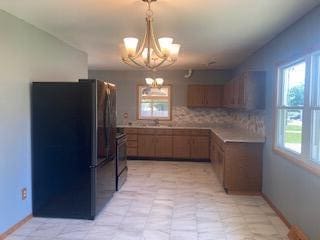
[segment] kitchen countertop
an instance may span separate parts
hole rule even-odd
[[[170,126],[162,125],[158,126],[130,125],[119,125],[116,127],[121,128],[145,128],[166,129],[206,129],[210,130],[218,136],[222,141],[226,143],[229,142],[234,142],[255,143],[264,143],[265,141],[265,137],[257,134],[255,134],[247,130],[238,127],[222,125],[204,126]]]

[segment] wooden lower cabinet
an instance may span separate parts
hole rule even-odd
[[[129,128],[124,131],[128,136],[127,149],[127,156],[135,158],[141,157],[150,158],[162,158],[178,160],[209,160],[210,156],[210,139],[209,130],[199,129],[160,129],[144,128],[133,130]]]
[[[138,140],[137,129],[135,128],[126,128],[125,127],[124,132],[127,136],[127,156],[138,156],[138,147],[137,138]]]
[[[227,193],[249,193],[255,194],[261,192],[262,178],[262,153],[263,143],[242,143],[232,142],[224,143],[216,136],[211,137],[211,151],[212,151],[210,160],[211,160],[214,170],[218,178]]]
[[[152,135],[138,135],[138,156],[143,157],[154,157],[155,155],[155,145],[154,136]]]
[[[173,137],[171,136],[162,135],[160,136],[156,136],[155,139],[155,155],[156,157],[165,158],[172,158],[173,154]]]
[[[225,173],[224,182],[225,188],[232,192],[252,192],[256,193],[261,192],[262,180],[262,144],[252,143],[228,143],[225,148]]]
[[[190,157],[190,136],[186,136],[182,135],[181,136],[177,135],[179,136],[173,136],[173,157],[176,159],[189,159]]]
[[[172,158],[172,153],[173,155],[172,148],[172,136],[164,135],[157,136],[153,135],[138,135],[138,155],[136,156],[143,157],[151,157],[168,158]]]
[[[191,139],[191,159],[209,159],[209,145],[210,141],[208,136],[193,136]]]
[[[225,187],[224,180],[225,167],[224,164],[225,163],[224,156],[224,151],[220,146],[213,142],[213,152],[211,156],[211,161],[213,165],[214,169],[215,172],[218,179],[222,185],[224,187]]]
[[[173,157],[177,159],[182,159],[201,160],[205,160],[209,159],[210,155],[210,141],[209,136],[198,136],[180,135],[182,136],[176,135],[178,136],[173,136]]]

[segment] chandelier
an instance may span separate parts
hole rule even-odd
[[[152,24],[153,20],[153,12],[151,9],[151,3],[157,0],[141,0],[147,3],[148,7],[146,13],[146,30],[144,38],[140,46],[137,50],[139,40],[137,38],[129,37],[123,39],[124,44],[121,45],[121,56],[123,62],[129,65],[138,67],[142,68],[146,68],[149,70],[155,70],[160,67],[166,67],[174,64],[177,60],[180,48],[180,44],[173,44],[173,38],[166,37],[160,38],[156,42],[156,39],[153,28]]]
[[[150,78],[145,78],[146,83],[149,87],[156,88],[156,87],[160,89],[162,86],[164,82],[164,79],[162,78],[154,78],[156,79]]]

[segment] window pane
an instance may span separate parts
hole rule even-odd
[[[301,153],[302,135],[302,115],[303,111],[298,109],[296,110],[290,110],[284,109],[286,110],[280,110],[280,119],[278,128],[278,132],[279,136],[278,137],[280,146],[281,146],[296,153]]]
[[[312,116],[312,155],[312,160],[320,164],[320,110],[314,110]]]
[[[139,98],[138,106],[139,110],[139,115],[140,119],[166,119],[166,120],[170,119],[171,111],[170,107],[171,107],[170,100],[171,102],[170,95],[170,86],[163,86],[159,89],[160,88],[153,88],[146,86],[139,86],[138,90]]]
[[[295,107],[304,105],[304,92],[305,84],[306,66],[306,62],[302,62],[283,69],[282,76],[282,95],[283,103],[281,103],[285,106],[291,106],[291,107],[295,106]]]
[[[141,90],[141,96],[144,97],[151,97],[149,96],[156,97],[168,97],[169,95],[169,89],[168,87],[156,88],[145,87],[141,87],[140,92]]]
[[[318,54],[314,56],[314,64],[312,84],[313,87],[311,93],[312,91],[312,100],[313,106],[320,107],[320,54]]]
[[[140,116],[143,117],[151,117],[152,115],[152,103],[150,102],[142,102],[141,105],[140,112]]]
[[[168,101],[154,101],[153,106],[153,115],[154,117],[165,118],[169,117],[169,105]]]

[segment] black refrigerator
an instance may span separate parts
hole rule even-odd
[[[77,82],[32,82],[32,101],[31,105],[32,111],[32,197],[33,216],[46,217],[89,219],[94,219],[99,212],[113,195],[116,189],[116,89],[114,85],[102,81],[88,79]]]

